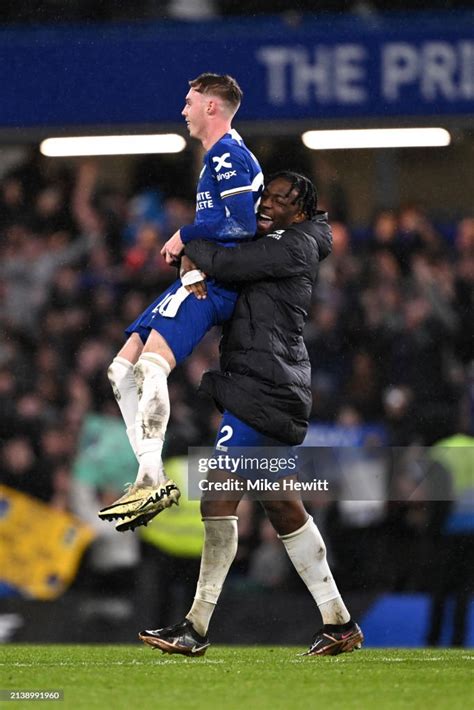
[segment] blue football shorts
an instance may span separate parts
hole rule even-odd
[[[213,279],[207,279],[207,299],[197,299],[195,295],[187,292],[178,279],[147,308],[124,332],[129,336],[133,333],[137,333],[141,339],[145,343],[152,329],[161,334],[174,354],[177,365],[187,358],[208,331],[214,326],[221,325],[231,318],[238,296],[238,290],[224,287]]]
[[[239,419],[233,414],[226,410],[223,415],[216,439],[213,456],[217,457],[228,454],[236,459],[240,459],[242,463],[234,473],[246,479],[267,478],[273,480],[297,474],[296,465],[297,456],[294,447],[263,434]],[[250,449],[259,447],[258,457],[253,456]],[[252,464],[250,460],[254,462],[257,457],[260,462],[258,466]]]

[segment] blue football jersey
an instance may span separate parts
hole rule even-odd
[[[183,243],[197,238],[213,240],[229,246],[237,242],[254,236],[256,229],[256,213],[264,182],[262,170],[256,158],[246,146],[237,131],[233,129],[213,145],[205,155],[197,188],[195,221],[193,225],[183,226],[180,231]]]

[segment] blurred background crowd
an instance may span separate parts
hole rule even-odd
[[[124,589],[123,571],[149,559],[149,544],[128,533],[124,538],[96,519],[96,509],[135,475],[135,465],[106,374],[108,365],[123,342],[123,330],[176,275],[159,254],[162,244],[180,225],[193,221],[192,193],[175,196],[173,183],[154,187],[141,175],[142,187],[132,194],[104,184],[99,163],[90,159],[67,166],[34,155],[9,171],[0,182],[0,318],[3,337],[0,349],[0,393],[1,483],[32,495],[58,509],[76,512],[106,541],[93,560],[87,558],[81,579],[114,589]],[[383,442],[391,447],[430,446],[458,434],[474,435],[474,383],[472,327],[474,320],[474,217],[465,217],[451,226],[450,239],[442,235],[423,208],[412,203],[397,210],[383,210],[354,238],[350,220],[332,222],[334,241],[332,256],[322,264],[305,335],[312,365],[313,401],[312,421],[349,430],[375,424],[383,434]],[[319,498],[313,506],[319,523],[325,530],[336,573],[344,590],[433,590],[440,568],[432,566],[452,504],[440,501],[389,502],[384,489],[375,505],[345,504]],[[214,331],[170,377],[171,415],[164,458],[185,457],[189,446],[212,445],[220,415],[211,402],[194,395],[204,369],[218,366],[218,331]],[[265,589],[298,584],[274,533],[256,503],[245,502],[240,511],[240,552],[233,574],[238,581]],[[161,570],[161,589],[175,559],[173,544],[158,565],[155,544],[149,568]],[[198,553],[175,573],[191,594],[194,583]],[[453,473],[447,466],[444,498],[452,499]],[[331,210],[330,195],[322,195],[320,207]],[[411,556],[404,554],[409,540]]]
[[[193,222],[192,198],[174,197],[172,184],[167,192],[150,187],[132,195],[99,184],[99,163],[88,160],[68,168],[37,158],[12,170],[0,183],[1,287],[0,316],[4,337],[0,351],[0,372],[2,457],[11,476],[41,498],[62,500],[84,416],[90,411],[119,416],[106,375],[107,366],[124,341],[124,329],[176,276],[176,270],[166,265],[159,252],[165,240],[182,224]],[[312,420],[351,426],[382,422],[387,431],[387,444],[394,446],[429,445],[456,432],[474,433],[473,416],[474,218],[466,217],[453,225],[453,241],[444,238],[422,208],[412,203],[395,212],[387,209],[376,214],[371,225],[354,240],[350,222],[333,221],[333,254],[321,267],[305,335],[312,366],[313,400]],[[189,446],[212,444],[218,415],[210,403],[193,395],[204,370],[218,366],[218,330],[214,331],[171,379],[171,417],[166,455],[185,454]],[[14,470],[21,459],[23,471]]]

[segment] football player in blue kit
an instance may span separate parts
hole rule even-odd
[[[199,299],[185,287],[203,280],[201,272],[195,269],[176,281],[147,308],[126,330],[128,339],[109,367],[108,376],[125,423],[128,437],[139,463],[136,479],[121,498],[99,511],[99,518],[106,520],[119,519],[117,530],[122,531],[135,528],[136,524],[127,520],[141,511],[141,524],[179,500],[180,493],[176,485],[167,479],[162,462],[162,449],[170,412],[167,378],[175,366],[183,361],[213,326],[222,324],[231,317],[238,295],[237,288],[214,279],[207,279],[207,299]],[[162,253],[169,264],[178,260],[186,244],[196,239],[213,240],[224,246],[233,246],[254,236],[256,229],[256,211],[263,186],[263,174],[257,160],[230,124],[241,103],[242,90],[231,76],[205,73],[190,82],[182,113],[191,137],[198,139],[206,151],[197,188],[195,224],[182,226],[164,245]]]

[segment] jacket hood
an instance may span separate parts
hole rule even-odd
[[[331,227],[328,222],[328,213],[323,211],[318,211],[315,217],[311,220],[304,221],[298,225],[292,225],[293,228],[297,228],[315,239],[318,245],[319,251],[319,258],[321,262],[325,258],[332,252],[332,232]]]

